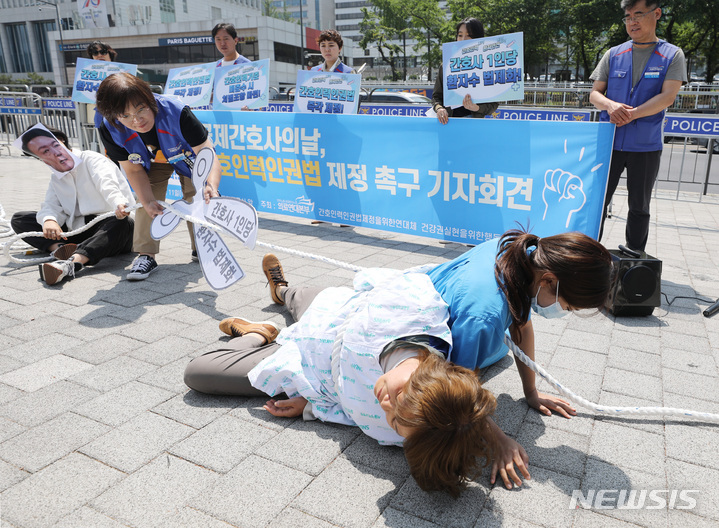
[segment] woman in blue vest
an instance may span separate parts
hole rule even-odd
[[[340,33],[335,30],[326,30],[321,32],[320,36],[315,40],[319,46],[321,54],[324,59],[323,63],[311,69],[311,71],[318,71],[344,73],[357,73],[354,69],[346,65],[341,61],[340,57],[343,47],[343,40]]]
[[[97,92],[97,111],[104,117],[99,132],[110,159],[119,163],[143,207],[136,212],[133,250],[139,253],[127,276],[128,280],[143,280],[158,267],[155,257],[159,250],[159,242],[150,237],[150,228],[152,220],[164,211],[157,201],[165,199],[169,179],[174,171],[180,178],[184,200],[191,200],[196,193],[191,177],[192,165],[196,155],[203,148],[214,148],[206,129],[189,108],[175,98],[153,94],[148,83],[130,74],[124,72],[108,76],[100,85]],[[211,197],[219,196],[218,189],[221,175],[219,163],[214,163],[203,192],[203,198],[207,204]],[[194,258],[195,250],[192,227],[188,222]]]
[[[223,58],[217,62],[217,67],[241,64],[250,62],[250,60],[243,56],[237,51],[236,47],[239,40],[237,34],[235,27],[231,24],[227,23],[219,23],[212,29],[212,36],[219,52],[223,54]]]

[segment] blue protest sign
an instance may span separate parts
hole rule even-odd
[[[523,60],[523,32],[483,38],[445,43],[442,47],[443,61],[443,71],[444,105],[453,108],[461,106],[465,95],[469,94],[475,103],[483,102],[520,100],[524,99]]]
[[[107,76],[120,72],[127,72],[132,75],[136,75],[137,69],[137,65],[114,62],[101,61],[83,58],[78,58],[73,86],[72,101],[80,103],[95,103],[97,90],[100,84]]]
[[[213,110],[239,110],[246,106],[252,109],[266,107],[268,103],[269,81],[270,70],[268,58],[263,60],[237,65],[232,65],[216,68],[214,88]]]
[[[324,72],[299,70],[297,76],[297,82],[295,91],[294,112],[309,113],[342,114],[356,114],[359,102],[359,94],[361,79],[361,74],[349,74],[334,72]]]
[[[694,116],[684,115],[666,114],[664,121],[664,133],[668,135],[689,136],[715,137],[719,136],[719,117],[705,116]]]
[[[615,126],[605,123],[457,119],[442,127],[436,120],[396,116],[320,116],[316,114],[256,112],[248,113],[199,111],[195,113],[207,127],[222,169],[221,194],[237,197],[264,211],[473,244],[495,237],[520,222],[542,236],[576,229],[594,237],[598,236]]]
[[[193,108],[209,105],[212,95],[213,81],[216,68],[216,63],[210,63],[178,68],[174,68],[169,71],[167,80],[165,86],[164,94],[177,96],[187,105]]]

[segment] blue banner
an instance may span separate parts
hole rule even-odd
[[[613,139],[614,124],[598,123],[456,119],[443,127],[436,120],[400,117],[199,111],[195,113],[208,129],[222,168],[221,193],[248,201],[256,210],[473,244],[495,237],[520,223],[542,236],[576,229],[594,237],[598,235]]]
[[[48,109],[65,110],[63,109],[74,110],[75,108],[75,103],[71,99],[61,98],[42,98],[42,106],[44,109]]]
[[[591,121],[592,111],[588,110],[584,111],[566,110],[549,110],[533,108],[507,107],[505,108],[499,108],[493,113],[484,118],[491,119],[530,120],[559,121]]]
[[[719,137],[719,117],[703,116],[697,116],[666,114],[664,121],[664,134],[669,135],[690,136]]]

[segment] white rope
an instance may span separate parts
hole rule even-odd
[[[533,361],[505,334],[504,341],[517,358],[530,368],[534,372],[543,378],[563,396],[575,404],[601,415],[622,415],[627,414],[647,416],[670,416],[719,423],[719,414],[715,414],[675,408],[661,407],[622,407],[599,405],[577,395],[561,384],[542,367]]]

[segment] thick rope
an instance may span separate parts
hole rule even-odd
[[[542,367],[533,361],[505,334],[504,341],[517,358],[530,368],[534,372],[543,378],[563,396],[578,406],[588,409],[599,415],[622,415],[627,414],[647,416],[670,416],[719,423],[719,414],[715,414],[675,408],[661,407],[618,407],[595,404],[577,395],[561,384]]]

